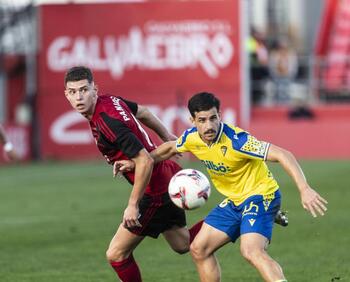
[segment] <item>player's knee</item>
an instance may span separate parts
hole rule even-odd
[[[205,248],[204,248],[198,244],[197,245],[194,241],[190,246],[190,248],[191,256],[192,256],[194,260],[200,260],[205,259],[208,255]]]
[[[112,248],[114,249],[109,248],[106,252],[106,258],[109,262],[116,261],[121,261],[127,259],[130,255],[131,254],[130,252],[126,252],[122,250],[116,249],[118,248]]]
[[[242,245],[240,250],[243,257],[249,262],[254,265],[256,262],[260,260],[263,256],[264,250],[256,248],[246,247],[242,247]]]
[[[179,254],[184,254],[188,252],[189,252],[189,240],[182,240],[180,241],[172,242],[170,245],[173,251],[174,251]]]

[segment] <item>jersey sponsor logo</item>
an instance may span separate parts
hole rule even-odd
[[[129,121],[130,119],[124,109],[120,104],[120,99],[113,96],[110,96],[111,99],[115,108],[123,118],[125,122],[126,121]]]
[[[243,217],[247,215],[257,215],[259,210],[259,206],[255,204],[254,203],[252,200],[249,204],[249,206],[247,205],[244,206],[244,209],[242,213],[242,217]]]
[[[257,219],[250,219],[248,220],[251,226],[253,226],[256,220]]]
[[[225,165],[224,163],[217,163],[217,164],[212,161],[206,160],[202,160],[202,161],[207,168],[209,170],[217,172],[226,173],[230,172],[232,171],[230,167]]]

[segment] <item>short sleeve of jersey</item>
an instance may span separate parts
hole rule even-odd
[[[261,141],[257,139],[253,136],[248,133],[249,132],[242,131],[235,135],[233,145],[236,150],[244,154],[247,158],[258,159],[266,160],[268,151],[270,145],[271,144],[264,141]]]
[[[134,102],[127,100],[121,97],[117,97],[124,101],[127,106],[128,106],[131,111],[133,115],[137,115],[136,114],[138,110],[138,104]]]
[[[189,134],[197,130],[195,128],[191,128],[189,129],[188,129],[177,139],[176,146],[177,151],[181,153],[190,151],[189,150],[188,145],[188,138]]]
[[[133,158],[140,151],[145,147],[142,144],[129,127],[119,120],[112,118],[103,113],[102,118],[105,124],[101,129],[101,131],[110,142],[116,145],[117,149],[121,151],[129,158]]]

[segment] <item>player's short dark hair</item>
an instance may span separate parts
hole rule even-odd
[[[220,102],[218,98],[216,98],[214,94],[206,92],[200,92],[191,97],[189,101],[188,102],[188,109],[190,112],[192,117],[195,117],[195,113],[197,112],[210,110],[215,106],[218,112],[220,109]]]
[[[67,82],[74,81],[78,81],[86,79],[90,84],[93,80],[93,76],[92,71],[88,68],[84,66],[76,66],[69,69],[68,70],[65,75],[65,79],[64,80],[66,86]]]

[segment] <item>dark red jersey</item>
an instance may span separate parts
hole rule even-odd
[[[140,150],[144,148],[149,152],[155,149],[156,145],[152,141],[135,116],[137,112],[138,106],[136,103],[128,101],[120,97],[109,95],[98,96],[94,113],[90,123],[90,127],[98,148],[102,154],[106,159],[108,163],[112,164],[117,160],[130,159],[136,156]],[[167,191],[168,184],[172,175],[181,169],[175,162],[169,160],[158,163],[154,166],[150,182],[145,191],[146,194],[156,195],[161,194]],[[134,172],[123,174],[131,184],[134,180]]]

